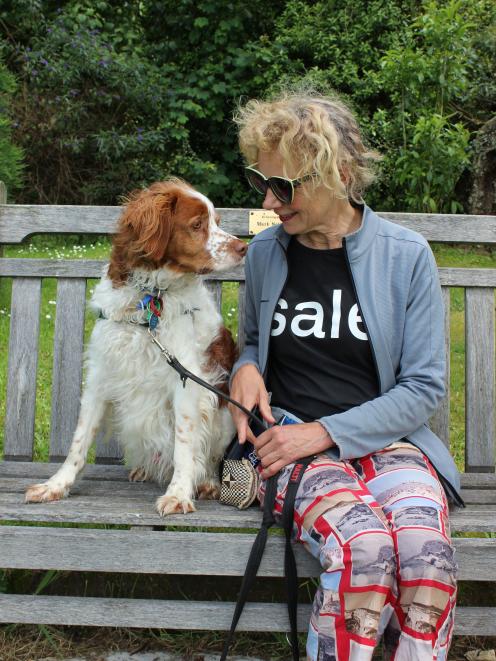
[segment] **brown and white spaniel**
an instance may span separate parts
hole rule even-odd
[[[92,296],[91,305],[102,317],[96,322],[86,353],[86,376],[78,422],[67,458],[56,473],[47,482],[30,486],[26,492],[26,502],[52,501],[65,497],[85,464],[88,451],[105,417],[111,416],[112,426],[123,446],[132,481],[149,479],[168,484],[165,494],[156,501],[156,508],[161,515],[194,511],[193,499],[217,497],[219,489],[217,465],[235,431],[228,411],[215,395],[190,380],[183,386],[178,375],[167,363],[151,340],[147,325],[154,329],[157,339],[189,370],[217,387],[225,387],[235,356],[235,346],[200,275],[228,269],[241,263],[246,252],[247,244],[218,228],[219,218],[210,200],[180,179],[152,184],[148,189],[132,194],[124,208],[113,243],[110,263]]]

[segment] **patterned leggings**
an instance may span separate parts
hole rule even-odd
[[[450,539],[447,502],[444,491],[428,459],[410,443],[398,442],[380,451],[350,462],[333,460],[324,454],[317,456],[307,469],[300,484],[295,503],[294,537],[321,563],[323,570],[314,600],[307,641],[307,658],[311,661],[365,661],[371,659],[378,640],[383,637],[384,658],[405,661],[446,660],[452,634],[456,596],[456,565]],[[276,517],[281,513],[291,465],[280,473],[275,509]],[[259,498],[262,503],[266,482],[260,481]]]

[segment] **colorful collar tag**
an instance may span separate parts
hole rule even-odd
[[[158,294],[154,296],[150,294],[146,294],[137,305],[137,309],[140,309],[146,311],[147,321],[151,331],[156,329],[163,307],[162,297]]]

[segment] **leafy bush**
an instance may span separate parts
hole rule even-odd
[[[14,77],[0,60],[0,181],[4,182],[10,191],[14,190],[20,186],[22,171],[22,150],[13,144],[11,125],[12,127],[11,110],[12,98],[16,87]]]
[[[387,147],[385,167],[390,188],[388,207],[430,212],[446,211],[454,213],[463,207],[455,198],[455,186],[462,172],[469,162],[469,130],[460,123],[453,121],[452,103],[463,95],[468,86],[467,63],[473,54],[470,30],[473,26],[461,12],[462,0],[451,0],[442,6],[432,0],[425,4],[424,13],[416,18],[397,39],[398,43],[386,52],[381,61],[381,72],[376,78],[377,87],[388,92],[393,106],[386,112],[380,108],[374,115],[378,133],[382,133]],[[396,191],[394,200],[391,191]]]
[[[30,186],[24,192],[23,200],[44,203],[115,203],[119,196],[133,188],[180,171],[187,176],[189,169],[208,170],[209,164],[198,161],[189,144],[184,115],[179,114],[171,103],[168,77],[136,52],[119,53],[97,29],[89,29],[83,20],[79,22],[63,14],[48,24],[42,36],[38,36],[24,53],[22,71],[24,88],[30,92],[19,96],[16,106],[19,123],[17,136],[25,149]]]
[[[66,0],[60,3],[31,0],[5,0],[0,9],[0,19],[7,35],[6,63],[20,83],[14,109],[18,124],[12,137],[27,155],[22,201],[113,204],[127,191],[173,173],[190,180],[222,206],[256,204],[242,177],[232,112],[239,99],[264,95],[279,85],[304,79],[344,95],[356,112],[370,143],[385,155],[381,180],[367,195],[368,202],[381,209],[460,211],[466,192],[457,196],[457,183],[470,166],[470,142],[478,128],[494,114],[496,99],[494,72],[496,5],[490,0],[448,0],[442,3],[431,0],[333,0],[276,0],[272,2],[232,0],[122,0]]]

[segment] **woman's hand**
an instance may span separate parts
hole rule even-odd
[[[246,364],[237,371],[232,381],[232,385],[230,393],[230,397],[236,400],[246,408],[251,411],[254,406],[258,406],[261,416],[272,425],[275,421],[270,410],[269,397],[262,377],[256,366],[252,364]],[[249,426],[249,422],[248,418],[239,408],[229,403],[229,408],[237,431],[239,443],[244,443],[247,437],[249,441],[254,442],[255,437]]]
[[[263,468],[262,476],[265,480],[275,474],[285,466],[307,456],[321,453],[336,444],[322,425],[316,422],[275,426],[267,430],[257,437],[253,442]]]

